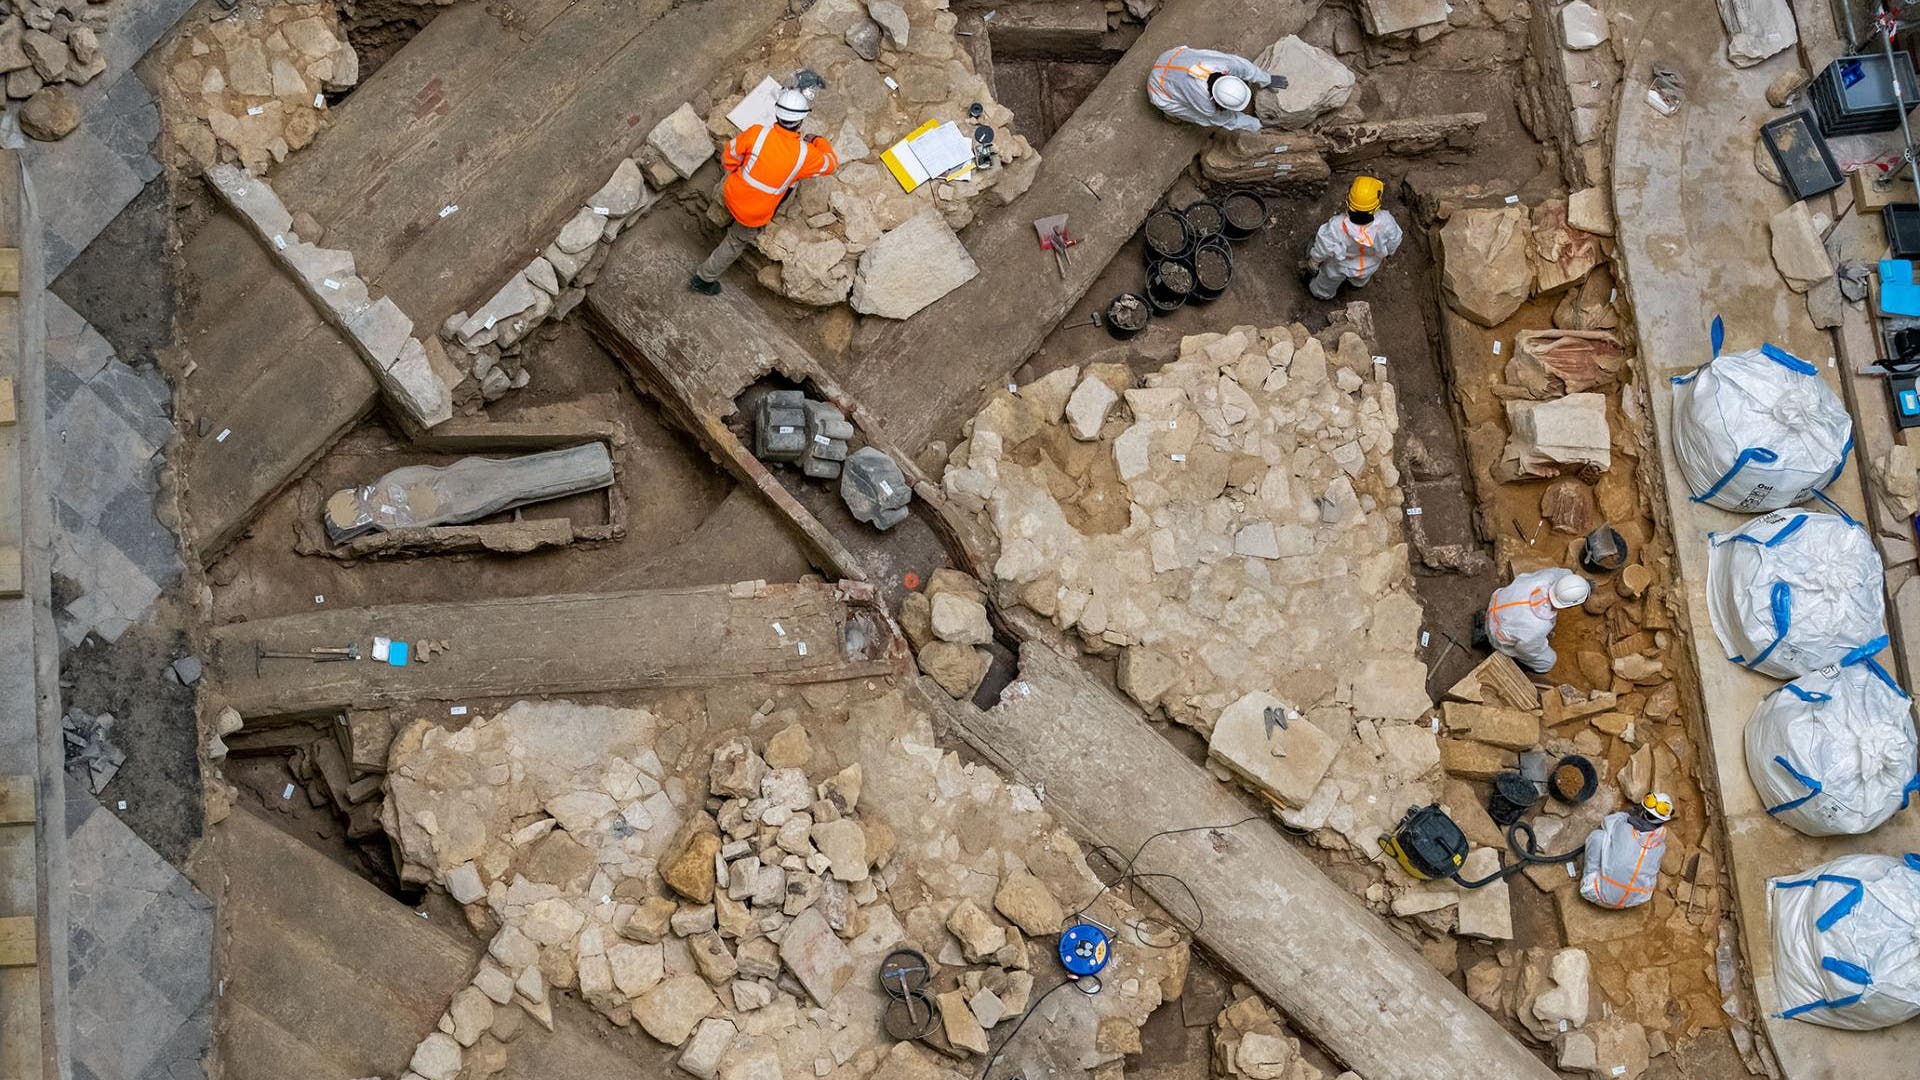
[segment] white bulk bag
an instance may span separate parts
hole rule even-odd
[[[1852,445],[1850,414],[1813,365],[1771,345],[1721,356],[1722,326],[1716,318],[1713,342],[1716,357],[1687,375],[1674,378],[1674,442],[1677,461],[1696,500],[1743,513],[1759,513],[1801,503],[1838,478]]]
[[[1800,875],[1770,879],[1767,896],[1774,943],[1775,986],[1779,1016],[1852,1031],[1884,1028],[1920,1014],[1920,855],[1846,855]]]
[[[1706,596],[1711,623],[1729,659],[1751,669],[1780,678],[1795,678],[1840,662],[1861,645],[1885,636],[1882,562],[1863,528],[1849,518],[1816,511],[1778,511],[1750,521],[1734,533],[1711,533]]]
[[[1868,833],[1903,808],[1920,786],[1916,771],[1917,738],[1909,698],[1869,654],[1838,668],[1825,668],[1784,685],[1761,702],[1744,731],[1748,772],[1769,814],[1802,833],[1814,836]],[[1878,651],[1884,640],[1861,646]]]

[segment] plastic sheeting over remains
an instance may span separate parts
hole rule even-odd
[[[1716,318],[1713,342],[1716,358],[1686,375],[1674,378],[1675,457],[1696,500],[1743,513],[1765,512],[1801,503],[1837,479],[1852,445],[1851,419],[1845,407],[1812,364],[1772,345],[1720,356],[1724,331]]]
[[[1820,670],[1781,687],[1759,704],[1744,733],[1749,774],[1769,813],[1796,830],[1814,836],[1868,833],[1905,807],[1920,785],[1916,772],[1916,738],[1910,699],[1870,656],[1861,656],[1845,666]],[[1884,640],[1861,647],[1878,651]]]
[[[1862,1030],[1883,1028],[1920,1015],[1920,855],[1846,855],[1800,875],[1771,879],[1767,892],[1774,942],[1774,976],[1780,1016],[1836,1028]]]
[[[1730,661],[1778,678],[1795,678],[1847,660],[1859,647],[1885,637],[1882,562],[1865,530],[1849,518],[1816,511],[1777,511],[1751,521],[1735,532],[1709,534],[1707,600],[1711,623]]]

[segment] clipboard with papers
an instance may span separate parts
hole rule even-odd
[[[905,191],[911,192],[930,179],[955,179],[973,170],[975,161],[971,141],[953,121],[929,120],[882,154],[882,161]]]

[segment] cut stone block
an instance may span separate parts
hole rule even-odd
[[[654,127],[645,140],[680,178],[690,178],[714,153],[714,144],[703,120],[690,104],[684,103]]]
[[[1751,67],[1791,47],[1797,40],[1797,24],[1788,0],[1718,0],[1719,11],[1729,38],[1727,49],[1729,59],[1736,67]]]
[[[1804,293],[1821,282],[1833,277],[1834,267],[1813,221],[1807,203],[1796,202],[1774,215],[1770,222],[1772,258],[1783,280],[1795,292]]]
[[[1305,128],[1326,113],[1344,106],[1352,96],[1356,80],[1355,74],[1330,53],[1291,35],[1273,43],[1256,58],[1255,63],[1264,70],[1285,75],[1288,86],[1262,89],[1255,94],[1255,112],[1262,124],[1269,128],[1292,130]]]
[[[1361,0],[1360,10],[1367,32],[1377,36],[1389,35],[1445,22],[1448,15],[1448,4],[1443,0]]]
[[[1274,696],[1263,691],[1250,692],[1224,710],[1216,723],[1209,744],[1209,755],[1292,808],[1303,806],[1326,773],[1338,751],[1339,743]],[[1276,718],[1271,726],[1267,718],[1272,709]]]
[[[1533,292],[1533,266],[1528,254],[1529,214],[1524,206],[1510,206],[1497,209],[1474,208],[1456,211],[1441,229],[1442,288],[1450,307],[1482,326],[1495,327],[1515,313]]]
[[[1507,940],[1513,938],[1513,923],[1508,880],[1500,880],[1473,890],[1461,890],[1457,913],[1456,932],[1461,935],[1496,940]],[[1481,847],[1470,851],[1459,875],[1461,879],[1471,881],[1489,876],[1500,868],[1500,854],[1495,848]]]
[[[831,1007],[834,997],[853,975],[853,956],[818,909],[814,907],[803,912],[788,924],[780,944],[780,954],[782,961],[817,1004],[823,1007]]]
[[[1511,435],[1503,453],[1503,464],[1522,476],[1551,476],[1559,474],[1564,466],[1577,469],[1591,465],[1604,472],[1611,467],[1611,439],[1606,413],[1606,397],[1598,393],[1575,393],[1547,402],[1509,400],[1506,404]]]
[[[1518,750],[1530,749],[1540,741],[1540,719],[1537,714],[1511,709],[1488,706],[1447,702],[1443,707],[1445,723],[1450,733],[1463,736],[1477,742]]]
[[[363,356],[379,368],[389,367],[399,358],[403,345],[411,340],[412,322],[389,297],[383,297],[346,321],[345,329],[354,339]]]
[[[540,292],[524,273],[518,273],[511,279],[459,327],[457,334],[462,344],[470,344],[486,332],[494,329],[499,323],[536,305]]]
[[[588,198],[586,205],[592,211],[606,211],[604,216],[623,217],[638,211],[651,203],[642,173],[634,159],[625,159],[616,168],[615,172],[605,185]]]
[[[850,304],[857,312],[895,319],[906,319],[978,275],[978,267],[937,209],[930,207],[880,237],[860,257],[850,296]]]

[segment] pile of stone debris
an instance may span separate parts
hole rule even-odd
[[[923,591],[906,594],[899,612],[902,628],[916,651],[917,667],[956,699],[971,699],[991,667],[992,655],[983,647],[994,639],[985,604],[985,595],[978,581],[960,571],[942,567],[931,574]]]
[[[0,26],[0,73],[5,74],[5,97],[25,100],[18,117],[22,131],[33,138],[50,141],[62,138],[79,125],[81,107],[67,86],[88,84],[108,67],[98,35],[107,23],[107,10],[96,0],[30,0],[14,5]]]
[[[677,1048],[679,1068],[701,1078],[901,1075],[958,1076],[937,1061],[988,1052],[990,1028],[1019,1017],[1036,997],[1029,939],[1059,933],[1068,916],[1042,868],[987,846],[985,872],[957,847],[953,815],[1004,805],[1014,829],[1046,824],[1029,793],[1023,809],[1003,781],[927,747],[924,717],[908,718],[896,692],[853,718],[852,725],[885,724],[884,761],[838,767],[796,721],[765,738],[727,737],[688,774],[664,765],[655,746],[663,724],[651,711],[524,702],[453,732],[421,720],[401,733],[393,746],[384,821],[403,859],[402,879],[443,885],[491,941],[482,969],[415,1055],[408,1080],[491,1075],[506,1067],[506,1037],[523,1013],[550,1029],[557,990],[567,989],[615,1023]],[[1099,999],[1068,997],[1054,1037],[1089,1065],[1138,1049],[1138,1024],[1185,980],[1186,945],[1148,944],[1124,929],[1127,945]],[[919,1045],[891,1043],[879,1026],[886,999],[873,975],[886,952],[908,943],[932,958],[941,1025]],[[887,768],[886,792],[902,778],[941,793],[937,822],[917,806],[898,818],[906,837],[863,806],[863,778],[874,765]],[[1139,912],[1097,886],[1082,864],[1067,876],[1093,917],[1122,928],[1138,923]],[[1072,840],[1049,830],[1048,850],[1079,862]]]
[[[1527,1039],[1555,1048],[1555,1062],[1561,1070],[1595,1080],[1634,1080],[1648,1070],[1651,1060],[1668,1050],[1666,1037],[1607,1008],[1603,999],[1596,1004],[1589,956],[1580,948],[1503,950],[1496,957],[1482,961],[1466,972],[1466,988],[1470,998],[1493,1014],[1511,1016]]]
[[[253,16],[242,14],[194,25],[179,35],[167,59],[167,79],[161,90],[166,109],[177,118],[191,115],[197,122],[174,122],[168,127],[186,158],[203,170],[221,161],[238,162],[257,176],[311,142],[327,120],[326,94],[350,90],[359,80],[359,61],[333,4],[276,4]]]
[[[1134,384],[1121,347],[1111,361],[1060,370],[989,403],[950,456],[943,483],[954,505],[984,517],[999,545],[994,567],[996,598],[1046,617],[1093,652],[1117,656],[1120,688],[1142,706],[1212,735],[1212,757],[1222,770],[1273,797],[1295,827],[1324,833],[1320,840],[1372,858],[1376,839],[1409,806],[1431,801],[1439,756],[1427,713],[1426,668],[1417,655],[1421,618],[1401,537],[1399,475],[1391,459],[1398,412],[1386,365],[1369,351],[1369,309],[1357,303],[1317,337],[1300,325],[1185,338],[1178,360]],[[970,653],[985,621],[953,596],[929,604],[934,642],[922,644],[921,666],[955,693],[976,682],[986,657]],[[902,622],[910,637],[923,622],[910,598]],[[942,633],[939,604],[952,613]]]
[[[771,40],[762,52],[711,88],[705,126],[715,139],[730,139],[738,132],[725,116],[766,77],[783,83],[800,69],[812,69],[827,81],[803,130],[828,136],[841,163],[835,175],[803,182],[757,241],[768,263],[759,273],[762,285],[799,303],[823,307],[851,300],[856,311],[903,319],[977,272],[953,233],[971,222],[981,199],[1005,206],[1031,186],[1040,157],[1011,127],[1012,113],[995,99],[954,33],[958,17],[933,0],[816,0],[789,29]],[[909,194],[880,161],[880,154],[929,120],[955,121],[969,137],[976,122],[995,128],[995,166],[971,173],[966,182],[931,181]],[[978,122],[967,118],[974,102],[984,110]],[[716,199],[712,205],[716,224],[724,213]],[[883,243],[883,236],[899,230],[900,237]],[[912,274],[895,267],[910,261]]]
[[[111,741],[111,734],[116,718],[109,713],[95,715],[77,707],[68,709],[63,718],[63,745],[65,766],[83,780],[91,792],[97,795],[111,782],[127,755]]]
[[[1215,1020],[1212,1035],[1212,1066],[1215,1075],[1253,1080],[1325,1080],[1328,1074],[1303,1056],[1301,1041],[1291,1033],[1280,1014],[1249,987],[1237,984],[1232,991],[1234,1000],[1222,1009]],[[1341,1072],[1335,1080],[1359,1080],[1358,1073]]]

